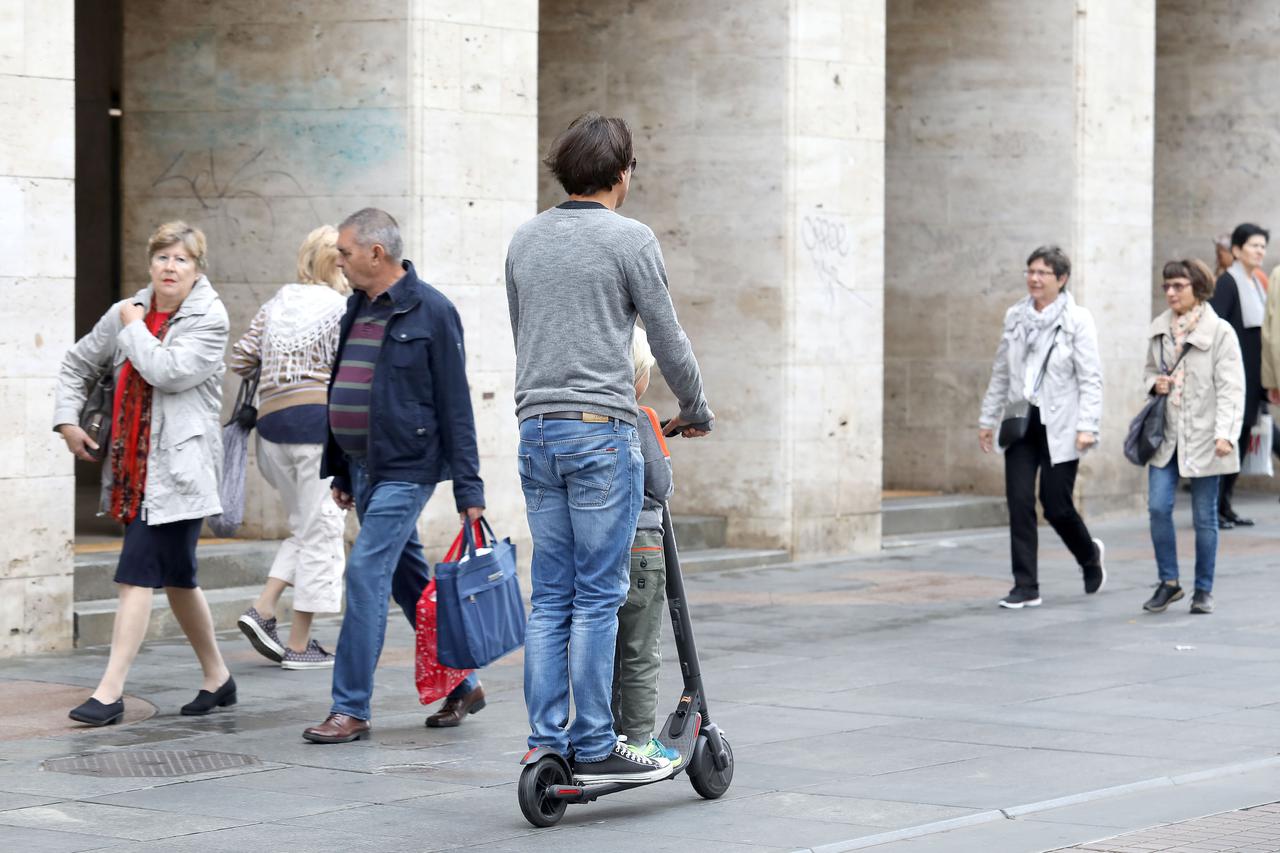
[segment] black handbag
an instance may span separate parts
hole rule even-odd
[[[113,365],[108,364],[102,373],[93,383],[80,412],[78,425],[97,446],[96,450],[86,444],[83,450],[96,461],[101,461],[106,455],[109,449],[114,408],[115,373]]]
[[[1168,395],[1158,395],[1153,393],[1140,411],[1130,423],[1124,444],[1124,456],[1132,463],[1139,466],[1145,466],[1155,455],[1164,442],[1165,436],[1165,419]],[[1164,367],[1163,346],[1161,353],[1161,366],[1163,375],[1170,376],[1190,348],[1190,343],[1185,343],[1172,367]]]
[[[997,441],[1000,447],[1004,449],[1025,438],[1029,430],[1031,402],[1023,399],[1008,403],[1004,410]],[[1046,354],[1033,388],[1033,396],[1039,389],[1045,376],[1050,357],[1057,343],[1057,333],[1062,328],[1058,325],[1055,329],[1054,339]]]
[[[259,383],[261,365],[257,365],[249,376],[243,377],[231,416],[227,424],[235,423],[243,427],[246,431],[251,430],[255,427],[257,418],[257,409],[254,403]]]

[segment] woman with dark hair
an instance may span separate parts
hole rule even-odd
[[[1212,594],[1218,535],[1218,492],[1220,478],[1238,472],[1241,463],[1234,448],[1243,420],[1246,394],[1240,344],[1229,324],[1219,317],[1209,301],[1215,291],[1209,268],[1195,259],[1168,262],[1163,269],[1163,288],[1169,308],[1152,322],[1144,380],[1148,392],[1167,396],[1164,442],[1149,463],[1149,510],[1151,535],[1161,582],[1143,609],[1159,613],[1184,596],[1178,577],[1176,533],[1172,516],[1179,476],[1190,478],[1196,555],[1192,613],[1210,614],[1214,606]]]
[[[1262,329],[1265,319],[1267,292],[1258,275],[1266,255],[1270,232],[1252,223],[1243,223],[1235,228],[1231,237],[1231,251],[1235,261],[1217,280],[1210,302],[1218,317],[1227,322],[1237,335],[1241,352],[1245,381],[1243,419],[1239,435],[1234,439],[1238,454],[1242,459],[1264,395],[1262,377]],[[1237,525],[1250,526],[1255,522],[1237,515],[1231,502],[1238,473],[1234,472],[1223,476],[1218,501],[1219,524],[1223,530]]]
[[[1040,605],[1037,562],[1036,478],[1039,473],[1039,493],[1045,516],[1081,566],[1086,594],[1096,593],[1105,584],[1104,545],[1092,537],[1073,504],[1073,491],[1080,457],[1097,443],[1102,409],[1102,374],[1096,330],[1091,314],[1065,291],[1071,268],[1066,254],[1056,246],[1041,246],[1028,257],[1025,275],[1028,295],[1008,308],[979,422],[979,445],[985,454],[995,449],[996,431],[1012,412],[1025,413],[1026,430],[1001,446],[1005,456],[1005,479],[1010,522],[1014,588],[998,604],[1011,610]]]

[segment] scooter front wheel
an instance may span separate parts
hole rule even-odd
[[[548,756],[524,767],[518,783],[518,799],[523,815],[535,827],[551,827],[560,821],[567,807],[567,801],[549,796],[548,788],[555,785],[568,785],[571,781],[562,762]]]
[[[707,799],[718,799],[729,789],[733,777],[734,767],[732,749],[728,739],[721,733],[720,740],[726,753],[727,761],[723,770],[717,768],[711,752],[710,742],[705,734],[698,737],[687,772],[691,785],[700,796]]]

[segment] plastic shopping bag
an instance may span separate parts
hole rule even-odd
[[[451,668],[440,664],[437,651],[438,637],[436,594],[436,582],[434,578],[428,584],[419,600],[416,611],[415,666],[415,680],[421,704],[429,705],[443,698],[468,676],[472,670]],[[463,549],[463,534],[461,530],[441,563],[450,563],[457,560]],[[476,529],[479,536],[479,526],[477,522]]]

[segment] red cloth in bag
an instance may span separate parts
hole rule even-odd
[[[426,705],[431,704],[443,698],[467,677],[471,670],[458,670],[441,665],[438,660],[437,646],[436,583],[434,577],[423,591],[416,608],[415,679],[421,704]],[[441,562],[453,562],[460,556],[463,545],[463,534],[461,530]],[[476,521],[474,533],[476,541],[481,541],[481,526]]]

